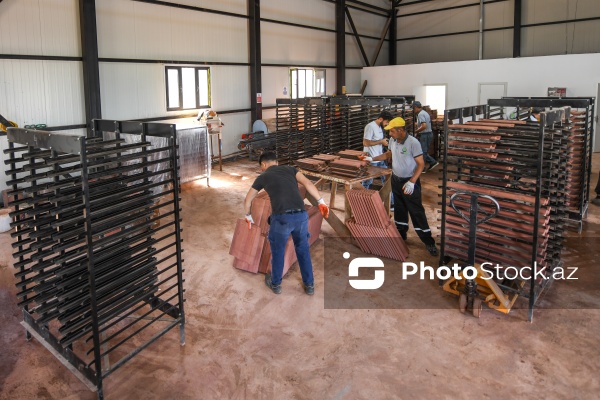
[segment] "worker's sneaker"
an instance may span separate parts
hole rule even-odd
[[[600,205],[600,196],[597,196],[597,197],[591,200],[592,204],[596,205]]]
[[[275,294],[280,294],[281,292],[281,285],[273,285],[272,282],[271,278],[271,274],[266,274],[265,277],[265,282],[266,286],[270,288]]]
[[[422,171],[422,174],[424,174],[428,171],[428,167],[425,166]]]
[[[433,170],[432,169],[439,165],[439,162],[436,161],[433,165],[429,165],[431,166],[427,169],[429,170]]]
[[[437,248],[435,244],[430,244],[432,245],[426,245],[426,248],[429,253],[433,256],[437,256],[438,254]]]
[[[314,295],[314,284],[312,285],[307,285],[303,284],[303,286],[304,290],[307,295]]]

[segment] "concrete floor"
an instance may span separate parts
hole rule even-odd
[[[480,319],[458,313],[456,298],[445,294],[431,281],[406,293],[438,299],[438,309],[344,310],[324,309],[324,241],[319,239],[311,251],[315,268],[316,294],[312,298],[303,293],[297,267],[284,279],[282,295],[275,295],[263,285],[263,277],[234,269],[228,252],[236,219],[243,216],[242,199],[258,172],[257,164],[246,161],[225,164],[223,172],[214,171],[210,189],[205,180],[188,184],[183,188],[183,208],[186,292],[187,344],[180,348],[178,330],[171,331],[105,380],[106,399],[380,399],[505,398],[597,399],[600,388],[600,311],[599,268],[596,262],[600,240],[600,207],[592,205],[581,236],[571,231],[564,257],[566,266],[580,266],[580,286],[567,282],[555,282],[531,323],[526,321],[526,309],[516,309],[507,315],[485,308]],[[0,399],[93,399],[97,397],[35,340],[26,342],[16,301],[9,234],[0,235]],[[424,200],[432,227],[437,227],[439,169],[422,177],[427,195]],[[411,230],[409,234],[410,261],[420,260],[436,265]],[[334,236],[332,229],[324,222],[322,237]],[[596,157],[595,172],[600,168],[600,157]]]

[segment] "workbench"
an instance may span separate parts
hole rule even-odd
[[[335,174],[325,171],[320,172],[303,169],[297,167],[297,170],[301,172],[306,176],[315,177],[319,179],[315,184],[317,187],[323,183],[327,182],[331,182],[331,192],[329,205],[330,209],[334,210],[338,184],[343,184],[346,191],[350,190],[353,185],[362,184],[365,180],[376,179],[385,175],[385,183],[379,192],[384,204],[386,210],[389,214],[390,209],[391,187],[391,181],[392,169],[369,166],[366,175],[359,177],[353,178]],[[344,223],[331,211],[329,216],[326,220],[339,236],[343,238],[352,236],[345,224],[345,221],[352,217],[352,212],[347,201],[345,201],[344,209],[337,209],[345,212]],[[312,204],[316,205],[316,199],[314,199],[307,192],[307,197]]]

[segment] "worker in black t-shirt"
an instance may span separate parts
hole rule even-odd
[[[284,263],[285,248],[290,235],[292,235],[294,245],[302,277],[305,294],[314,295],[314,284],[313,271],[309,248],[308,214],[298,188],[298,183],[302,184],[310,195],[317,199],[320,211],[326,219],[329,215],[329,208],[312,182],[294,167],[288,166],[278,166],[275,152],[265,152],[259,158],[259,163],[263,172],[255,181],[246,196],[244,203],[245,217],[250,227],[253,222],[251,211],[251,203],[260,190],[264,189],[270,197],[272,212],[268,237],[272,255],[272,269],[271,274],[266,274],[265,283],[276,294],[281,293],[281,285]]]

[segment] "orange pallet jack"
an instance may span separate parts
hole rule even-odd
[[[18,125],[12,121],[10,121],[5,118],[0,114],[0,131],[6,132],[4,131],[6,131],[8,127],[18,127]]]
[[[465,192],[457,192],[450,197],[450,205],[459,215],[469,223],[469,244],[467,258],[468,266],[473,266],[476,271],[475,279],[467,279],[464,275],[464,269],[456,277],[452,277],[445,281],[442,286],[443,290],[459,296],[459,309],[462,314],[469,311],[479,319],[484,302],[490,307],[504,313],[509,313],[518,296],[518,290],[511,295],[505,293],[492,278],[489,273],[483,270],[480,264],[475,264],[476,240],[476,232],[477,226],[497,216],[500,211],[500,204],[491,196]],[[480,219],[476,218],[480,210],[478,204],[479,198],[485,198],[491,201],[495,208],[494,212]],[[471,200],[468,217],[455,205],[455,199],[461,195],[469,195]],[[523,286],[524,282],[518,284]]]

